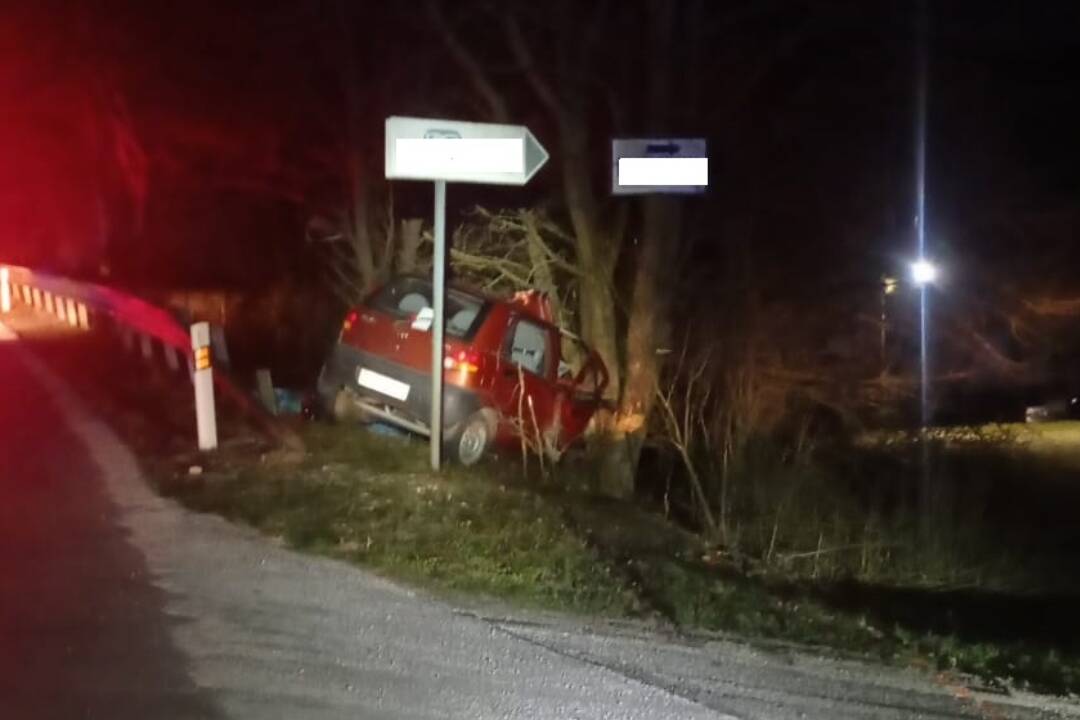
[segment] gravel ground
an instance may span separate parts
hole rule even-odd
[[[11,403],[11,387],[36,388],[51,400],[22,411],[23,429],[39,445],[3,448],[5,452],[69,458],[61,465],[40,470],[76,478],[88,496],[104,500],[85,503],[86,566],[93,563],[93,543],[113,542],[118,573],[129,567],[126,591],[116,594],[116,576],[90,571],[77,589],[84,609],[51,629],[78,637],[83,623],[117,634],[116,622],[93,625],[99,596],[95,583],[109,584],[115,597],[143,597],[138,633],[129,628],[108,643],[110,654],[87,655],[87,664],[107,661],[159,668],[128,687],[114,677],[108,694],[112,717],[166,717],[123,710],[150,696],[173,717],[308,718],[927,718],[1080,717],[1074,705],[1045,698],[982,696],[960,687],[948,687],[918,673],[823,658],[789,649],[762,650],[718,639],[683,640],[630,625],[600,625],[549,615],[478,611],[436,600],[342,563],[293,553],[251,530],[184,509],[150,491],[130,450],[62,382],[24,349],[0,353],[0,403]],[[61,681],[82,687],[101,669],[75,665]],[[15,674],[0,689],[18,687],[19,663],[0,647],[0,670]],[[26,516],[22,524],[38,533],[45,519]],[[78,515],[79,503],[69,503],[68,512]],[[27,610],[0,604],[5,613]],[[51,587],[41,588],[45,608]]]

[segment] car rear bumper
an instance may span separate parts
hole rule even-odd
[[[319,375],[317,391],[325,407],[331,407],[338,392],[343,388],[351,389],[369,404],[389,409],[389,415],[379,415],[380,419],[394,422],[393,416],[400,415],[405,421],[401,425],[407,429],[416,430],[415,425],[429,428],[431,407],[431,375],[341,343],[336,343]],[[443,429],[449,430],[484,406],[477,392],[444,381],[443,396]],[[361,367],[409,385],[408,396],[402,401],[358,384],[357,379]]]

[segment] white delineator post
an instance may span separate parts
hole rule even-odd
[[[11,311],[11,296],[10,273],[8,267],[0,267],[0,312],[6,313]]]
[[[194,368],[193,379],[199,449],[205,451],[217,449],[217,433],[210,345],[210,328],[208,322],[200,322],[191,325],[191,339],[194,358]]]

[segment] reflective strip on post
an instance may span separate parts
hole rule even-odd
[[[217,434],[210,346],[211,341],[210,328],[208,322],[200,322],[191,325],[191,338],[195,367],[193,376],[199,449],[204,451],[217,449]]]
[[[89,329],[89,318],[87,309],[85,304],[79,303],[77,307],[77,318],[79,327],[83,329]]]

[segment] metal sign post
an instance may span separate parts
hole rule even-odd
[[[434,213],[433,298],[432,357],[432,390],[430,424],[430,449],[431,465],[434,470],[439,470],[441,463],[442,431],[442,417],[444,346],[444,308],[445,286],[445,222],[446,182],[439,180],[434,182]]]
[[[486,184],[523,185],[546,163],[549,155],[527,128],[521,126],[395,116],[386,119],[385,148],[385,175],[386,179],[427,180],[434,181],[434,223],[432,357],[430,448],[431,465],[434,470],[440,470],[443,423],[442,417],[444,366],[444,319],[446,253],[445,242],[446,182],[466,182]]]

